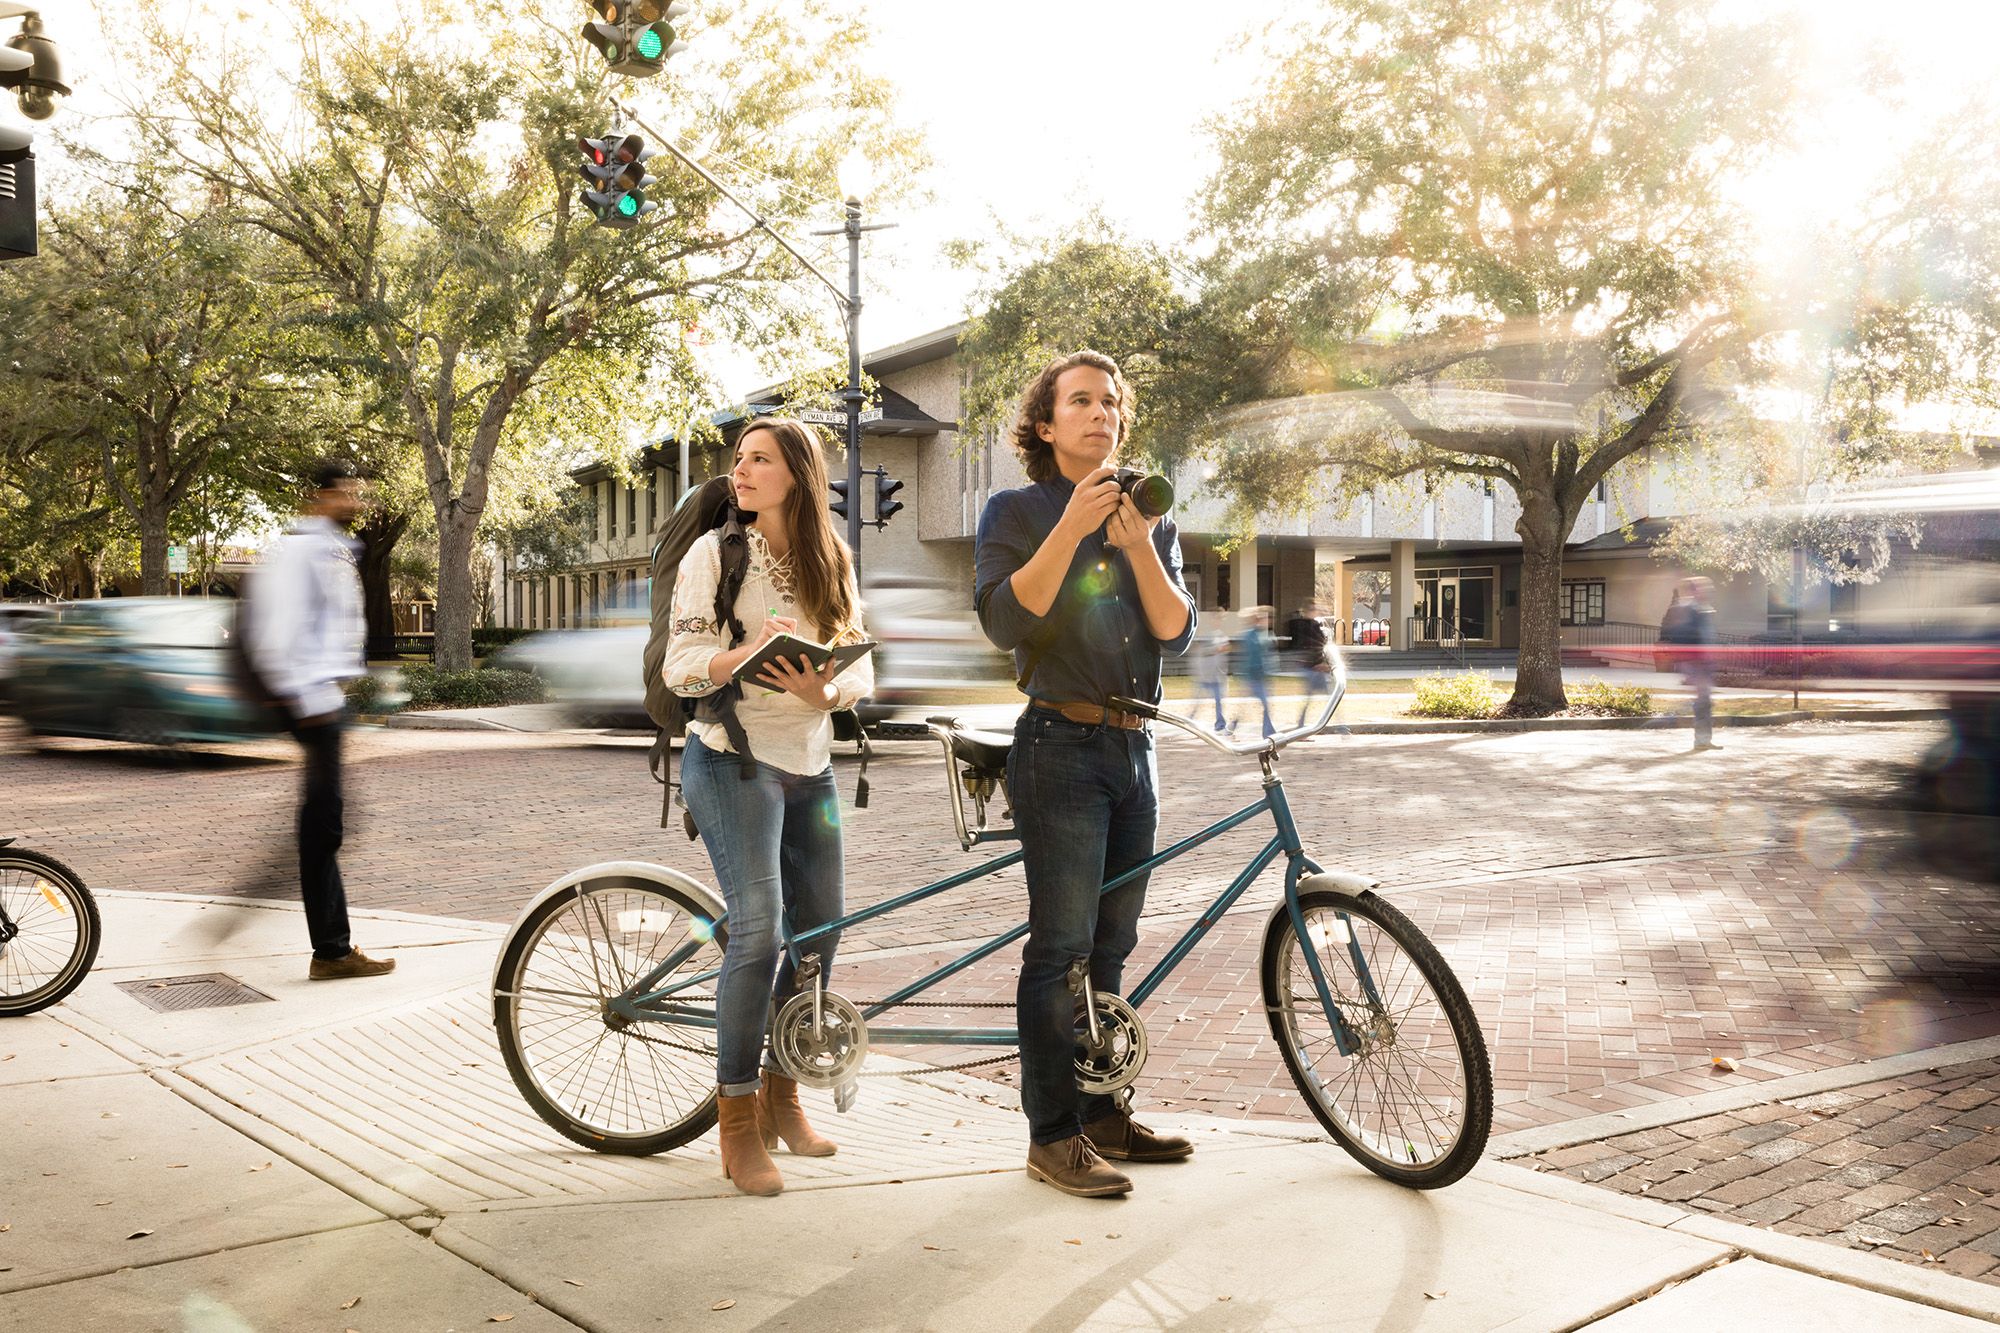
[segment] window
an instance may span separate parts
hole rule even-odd
[[[658,469],[649,469],[647,479],[647,525],[649,534],[658,527]]]
[[[1218,609],[1233,609],[1232,566],[1228,561],[1221,561],[1217,567],[1216,605]]]
[[[1603,625],[1604,621],[1606,584],[1601,580],[1564,581],[1562,589],[1561,625]]]
[[[626,520],[625,535],[629,537],[636,534],[637,526],[637,486],[626,487],[625,494],[625,514]]]

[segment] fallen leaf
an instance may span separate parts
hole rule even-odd
[[[941,1251],[941,1247],[930,1244],[923,1244],[922,1249],[926,1251]]]
[[[1216,1299],[1220,1302],[1226,1302],[1231,1300],[1233,1296],[1227,1295],[1218,1295]]]
[[[362,1297],[358,1295],[341,1304],[339,1308],[344,1311],[350,1310],[360,1303]]]
[[[584,1283],[575,1279],[565,1278],[561,1280],[569,1285],[581,1288],[585,1286]]]
[[[108,1111],[101,1114],[100,1118],[105,1119],[118,1118],[118,1113]]]
[[[1943,1261],[1927,1249],[1921,1250],[1921,1255],[1924,1261],[1932,1263],[1940,1263]]]
[[[134,1240],[143,1238],[154,1234],[153,1229],[141,1229],[127,1236],[126,1240]]]
[[[11,1223],[0,1223],[0,1233],[10,1232],[11,1228]]]
[[[274,1163],[269,1160],[261,1165],[249,1169],[249,1173],[259,1173],[272,1167]]]
[[[1736,1072],[1738,1068],[1737,1062],[1733,1059],[1725,1057],[1712,1056],[1712,1068],[1724,1072]]]
[[[114,1201],[110,1200],[103,1200],[101,1201],[95,1201],[93,1206],[99,1206],[97,1207],[108,1206]]]
[[[736,1304],[735,1299],[725,1299],[715,1302],[711,1307],[711,1311],[723,1311],[733,1308]]]
[[[511,1313],[502,1313],[489,1316],[487,1322],[502,1323],[511,1321],[516,1317]]]
[[[1426,1291],[1424,1294],[1426,1299],[1431,1300],[1438,1300],[1443,1298],[1448,1295],[1448,1291],[1442,1290],[1435,1292]]]
[[[1065,1239],[1064,1244],[1081,1246],[1083,1242],[1079,1239]]]
[[[1121,1233],[1106,1233],[1106,1239],[1116,1239],[1121,1238]]]

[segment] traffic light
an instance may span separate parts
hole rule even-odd
[[[875,525],[880,527],[905,506],[902,502],[896,500],[892,497],[905,486],[901,480],[888,477],[885,472],[878,470],[875,475],[876,504]]]
[[[830,480],[830,487],[835,497],[830,503],[830,509],[834,515],[844,520],[848,513],[848,482],[844,479]]]
[[[612,135],[599,138],[579,137],[578,146],[584,157],[579,170],[587,184],[581,195],[599,225],[622,229],[632,227],[642,218],[658,210],[658,205],[644,199],[642,191],[658,182],[656,178],[646,174],[645,163],[654,154],[639,135]]]
[[[659,72],[667,58],[685,47],[670,20],[684,14],[689,6],[679,0],[594,0],[593,7],[599,17],[586,25],[583,32],[585,40],[598,48],[607,58],[609,72],[639,78],[651,77]]]

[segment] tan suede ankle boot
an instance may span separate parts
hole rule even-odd
[[[780,1194],[784,1187],[782,1176],[765,1149],[759,1128],[755,1093],[737,1096],[719,1095],[720,1153],[724,1173],[744,1194],[770,1196]]]
[[[835,1155],[838,1146],[814,1130],[806,1118],[798,1096],[798,1083],[790,1078],[765,1069],[760,1089],[756,1095],[758,1116],[766,1149],[774,1148],[781,1137],[789,1150],[795,1155],[821,1157]]]

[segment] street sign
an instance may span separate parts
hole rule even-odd
[[[188,548],[184,545],[169,545],[167,553],[167,573],[185,573],[189,571]]]
[[[795,415],[798,420],[813,424],[844,425],[848,419],[845,410],[832,410],[807,409],[798,411]],[[860,422],[865,423],[881,420],[883,416],[882,410],[877,408],[863,411],[860,415]]]

